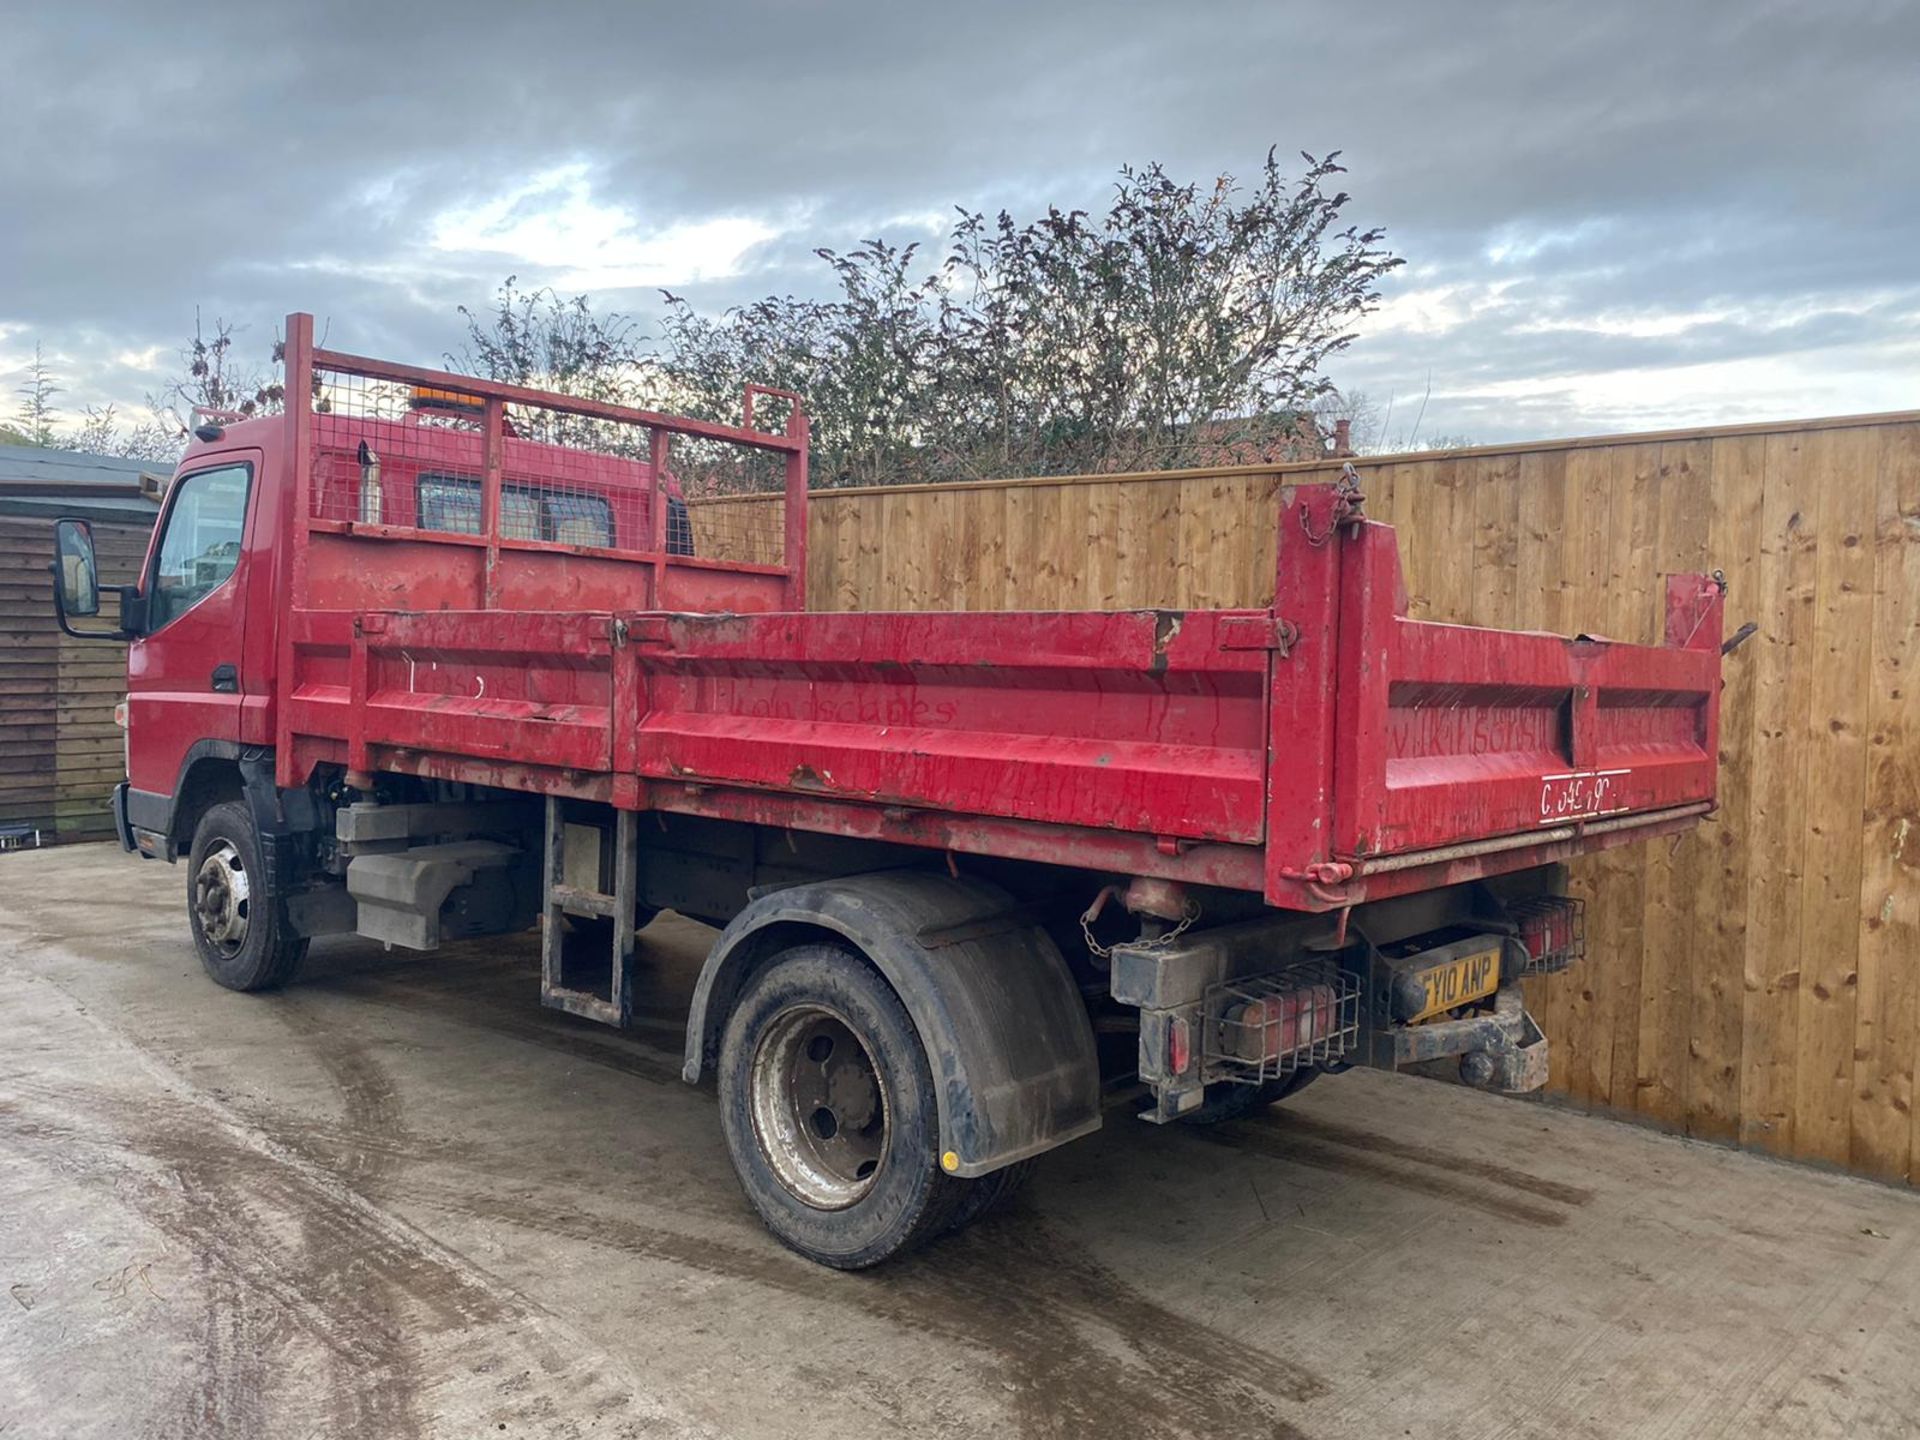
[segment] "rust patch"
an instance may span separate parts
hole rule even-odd
[[[1148,669],[1150,674],[1157,677],[1164,674],[1168,666],[1167,649],[1180,632],[1185,621],[1185,611],[1157,610],[1152,612],[1154,617],[1154,631],[1152,655]]]

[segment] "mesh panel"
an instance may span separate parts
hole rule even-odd
[[[695,552],[743,563],[776,565],[783,564],[785,456],[707,440],[675,437],[672,468],[679,477],[686,501],[687,517]]]
[[[572,546],[631,553],[654,552],[652,456],[664,454],[661,489],[666,501],[666,552],[734,563],[780,565],[783,560],[785,456],[731,443],[667,435],[639,422],[611,420],[550,408],[507,405],[500,449],[502,483],[499,530],[502,543]],[[322,370],[315,378],[311,515],[316,520],[362,527],[380,526],[453,535],[483,536],[482,493],[486,466],[485,405],[472,395]]]

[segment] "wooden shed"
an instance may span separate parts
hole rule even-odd
[[[64,514],[83,517],[92,522],[104,589],[135,580],[167,481],[166,467],[155,463],[26,446],[0,446],[0,846],[29,846],[112,837],[109,791],[123,775],[123,748],[112,710],[124,694],[125,648],[117,643],[74,640],[59,634],[50,599],[53,521]],[[115,618],[116,598],[103,592],[101,624],[109,627]]]

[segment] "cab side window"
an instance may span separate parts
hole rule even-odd
[[[150,582],[149,631],[160,629],[214,591],[234,573],[240,553],[252,467],[236,464],[193,473],[178,480]]]
[[[502,489],[500,531],[503,538],[610,548],[614,543],[611,504],[604,496],[542,489],[521,485],[506,485]],[[479,535],[481,531],[481,483],[473,478],[424,472],[417,481],[416,498],[420,529]]]

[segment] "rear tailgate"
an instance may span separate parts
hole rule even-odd
[[[1398,555],[1390,528],[1364,523],[1342,548],[1336,659],[1332,854],[1365,869],[1370,861],[1532,833],[1557,841],[1579,836],[1586,825],[1712,802],[1716,787],[1722,588],[1708,575],[1673,576],[1666,583],[1665,645],[1651,646],[1408,620],[1400,611]]]

